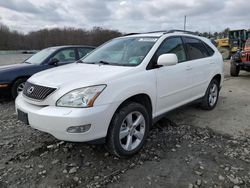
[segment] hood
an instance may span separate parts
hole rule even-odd
[[[9,65],[0,66],[0,72],[3,71],[10,70],[14,70],[21,69],[28,66],[31,66],[31,64],[23,63],[19,64],[15,64]]]
[[[107,65],[89,64],[79,63],[75,63],[73,64],[72,64],[56,68],[55,68],[40,72],[32,76],[29,80],[30,81],[35,84],[48,86],[55,87],[60,87],[64,85],[75,87],[81,86],[79,87],[81,87],[98,84],[105,84],[107,80],[122,74],[130,72],[130,70],[134,69],[134,67],[117,66]]]

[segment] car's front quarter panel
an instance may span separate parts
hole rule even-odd
[[[152,106],[153,114],[155,110],[156,100],[156,86],[157,88],[156,77],[154,71],[150,70],[149,71],[142,69],[139,68],[132,73],[120,77],[109,81],[108,83],[107,81],[107,86],[104,90],[96,100],[93,106],[97,106],[107,104],[116,103],[121,104],[126,100],[131,97],[140,94],[146,94],[150,98]]]

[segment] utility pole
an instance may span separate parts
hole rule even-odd
[[[184,32],[186,29],[186,14],[184,17]]]

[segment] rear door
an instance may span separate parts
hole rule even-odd
[[[156,116],[182,105],[190,101],[191,92],[192,78],[192,74],[190,71],[190,62],[187,61],[187,57],[181,37],[175,36],[177,37],[173,37],[165,39],[156,52],[152,60],[156,63],[159,56],[163,54],[170,53],[174,53],[177,55],[179,64],[171,66],[165,66],[154,69],[156,74],[157,80],[157,108],[156,106],[157,111]]]
[[[211,73],[214,69],[213,67],[216,60],[211,57],[213,53],[208,51],[213,49],[207,49],[207,48],[206,44],[202,41],[196,38],[192,37],[184,37],[183,36],[189,61],[191,62],[190,67],[190,72],[193,76],[192,87],[192,98],[195,99],[202,97],[205,93],[208,86]]]

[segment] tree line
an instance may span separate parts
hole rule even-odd
[[[0,24],[0,50],[18,50],[22,49],[29,50],[39,50],[50,46],[63,45],[84,45],[97,46],[111,39],[122,35],[122,33],[116,30],[104,29],[100,27],[95,27],[89,30],[83,29],[69,28],[65,28],[43,29],[38,31],[34,31],[27,34],[25,34],[15,31],[10,30],[6,25]]]
[[[84,45],[97,46],[111,39],[123,35],[120,31],[116,30],[104,29],[100,27],[95,27],[89,30],[84,29],[70,28],[63,28],[44,29],[36,31],[30,32],[28,34],[24,34],[17,31],[12,31],[6,26],[0,23],[0,50],[21,50],[19,49],[28,50],[39,50],[50,46],[63,45],[76,45],[80,44]],[[202,33],[197,31],[195,33],[202,36],[215,39],[227,37],[230,30],[231,29],[227,28],[220,32],[213,32],[215,33],[207,32]]]

